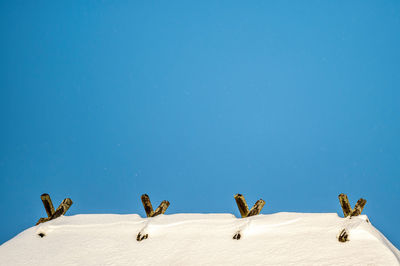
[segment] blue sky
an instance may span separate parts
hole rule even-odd
[[[375,226],[399,248],[400,200],[400,1],[308,1],[306,6],[299,1],[165,1],[161,2],[117,1],[38,1],[32,2],[0,1],[0,209],[3,217],[0,222],[0,243],[5,242],[46,215],[39,197],[44,191],[51,195],[56,206],[68,195],[75,202],[67,214],[98,213],[136,213],[145,216],[139,196],[147,192],[155,205],[165,199],[172,203],[166,213],[205,212],[231,213],[240,216],[232,195],[243,192],[250,205],[261,197],[266,201],[263,214],[285,211],[296,212],[336,212],[342,215],[337,195],[346,192],[353,205],[360,196],[368,200],[364,212]]]

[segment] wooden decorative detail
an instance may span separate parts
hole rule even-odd
[[[241,232],[239,230],[238,233],[237,231],[233,237],[233,239],[238,240],[240,240],[241,236]]]
[[[170,204],[169,201],[163,200],[154,212],[153,209],[149,196],[146,194],[141,195],[141,200],[146,213],[147,217],[154,217],[165,213]],[[136,239],[137,241],[141,241],[147,239],[149,236],[147,229],[148,225],[149,227],[150,219],[137,235]]]
[[[239,194],[236,194],[234,197],[236,202],[241,215],[241,217],[246,217],[249,212],[248,206],[245,199],[243,195]]]
[[[258,215],[261,211],[265,204],[265,201],[261,199],[257,201],[254,205],[249,212],[247,216],[249,217],[250,216]]]
[[[152,217],[153,213],[154,213],[152,205],[148,195],[147,194],[143,194],[141,197],[141,200],[146,213],[147,217]]]
[[[338,196],[339,198],[340,203],[343,211],[344,217],[345,217],[349,216],[352,211],[352,209],[348,199],[347,195],[343,193]]]
[[[154,217],[161,214],[164,214],[168,207],[169,207],[170,203],[167,201],[166,200],[162,201],[155,211],[153,211],[153,208],[149,197],[147,194],[143,194],[141,197],[142,202],[146,213],[147,217]]]
[[[141,241],[147,239],[148,238],[148,234],[145,234],[143,235],[139,232],[136,239],[137,241]]]
[[[54,213],[55,212],[51,199],[49,195],[45,193],[41,195],[41,199],[43,203],[45,209],[47,213],[48,217],[51,217]]]
[[[342,193],[338,196],[343,211],[344,217],[349,217],[349,218],[360,215],[367,201],[365,199],[361,198],[359,199],[355,205],[354,209],[352,209],[347,196],[347,195]],[[345,228],[340,231],[338,238],[339,242],[345,242],[349,241],[349,233]]]
[[[236,194],[234,197],[235,199],[242,218],[258,215],[261,211],[265,204],[265,201],[261,199],[256,202],[253,207],[249,210],[245,199],[243,195],[239,194]]]
[[[161,202],[159,206],[154,212],[152,216],[152,217],[162,214],[164,214],[168,207],[169,207],[170,203],[167,201],[165,200]]]
[[[347,195],[342,193],[338,196],[343,211],[344,217],[348,217],[349,216],[351,217],[360,215],[367,201],[365,199],[361,198],[358,200],[354,208],[355,209],[352,209],[348,199]]]
[[[44,207],[48,216],[47,218],[40,218],[36,224],[37,225],[57,218],[65,214],[70,207],[73,203],[71,199],[69,198],[64,199],[55,211],[50,197],[48,194],[42,194],[41,197]]]
[[[338,238],[339,242],[343,242],[343,243],[347,241],[349,241],[349,235],[346,229],[342,229],[342,230],[339,234]]]
[[[360,198],[357,202],[354,208],[354,209],[350,215],[351,216],[356,216],[360,215],[367,201],[364,199]]]

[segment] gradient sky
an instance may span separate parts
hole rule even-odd
[[[353,205],[361,196],[368,200],[364,212],[375,226],[396,246],[400,247],[400,179],[400,1],[307,1],[306,6],[300,1],[105,1],[0,1],[0,211],[0,243],[5,242],[46,215],[40,199],[42,193],[49,192],[56,207],[66,196],[75,201],[67,215],[93,213],[136,213],[145,216],[140,200],[141,193],[148,193],[154,205],[166,199],[172,203],[167,213],[231,213],[240,216],[232,195],[242,192],[251,206],[259,197],[265,200],[264,214],[286,211],[295,212],[336,212],[342,216],[337,195],[346,192]]]

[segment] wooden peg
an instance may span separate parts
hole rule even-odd
[[[239,194],[236,194],[234,197],[235,199],[242,218],[258,215],[261,211],[265,204],[265,201],[261,199],[256,202],[249,212],[248,206],[243,195]]]
[[[246,217],[249,211],[248,206],[245,199],[243,195],[239,194],[236,194],[234,197],[236,201],[238,208],[242,217]]]
[[[349,235],[346,229],[342,229],[342,230],[339,234],[338,238],[339,242],[343,242],[343,243],[347,241],[349,241]]]
[[[161,214],[164,214],[168,207],[169,207],[170,203],[167,201],[166,200],[162,201],[155,211],[153,211],[153,208],[149,197],[147,194],[143,194],[141,197],[142,202],[146,213],[147,217],[154,217]]]
[[[365,199],[361,198],[357,201],[357,202],[354,208],[354,209],[350,215],[351,216],[356,216],[360,215],[367,201]]]
[[[153,213],[154,213],[152,205],[148,195],[147,194],[143,194],[141,197],[141,200],[146,213],[147,217],[152,217]]]
[[[164,214],[168,207],[169,207],[170,203],[167,201],[165,200],[161,202],[159,206],[154,212],[152,216],[152,217],[156,216],[160,214]]]
[[[351,217],[360,215],[367,201],[365,199],[361,198],[358,200],[354,208],[355,209],[352,209],[348,199],[347,195],[342,193],[342,194],[339,195],[339,200],[343,211],[344,217],[348,217],[349,216]]]
[[[352,209],[347,196],[346,194],[341,193],[338,197],[343,211],[344,217],[345,217],[349,216],[352,211]]]
[[[261,211],[265,204],[265,201],[261,199],[257,201],[254,205],[249,212],[247,216],[251,216],[258,215]]]
[[[141,241],[148,238],[148,234],[145,234],[143,235],[139,232],[136,239],[137,241]]]
[[[69,198],[65,198],[67,199],[64,199],[52,216],[51,218],[54,219],[59,217],[65,214],[68,210],[72,204],[73,203],[71,199]]]
[[[49,217],[51,217],[54,213],[55,212],[54,207],[51,200],[50,196],[47,194],[45,193],[41,195],[41,199],[43,203],[45,209],[48,216]]]
[[[241,233],[239,230],[238,233],[237,231],[233,237],[233,239],[238,240],[242,239],[241,238]]]
[[[41,197],[43,203],[45,208],[48,215],[48,217],[46,218],[40,218],[36,224],[37,225],[57,218],[65,214],[70,207],[73,203],[71,199],[69,198],[64,199],[62,202],[55,211],[50,197],[48,194],[42,194]]]

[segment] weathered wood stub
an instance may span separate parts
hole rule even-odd
[[[46,193],[41,195],[41,199],[43,203],[45,209],[48,216],[49,217],[51,217],[54,213],[55,212],[54,207],[51,200],[50,196]]]
[[[245,199],[243,195],[239,194],[236,194],[234,197],[239,210],[241,215],[241,217],[246,217],[249,211],[248,206]]]
[[[166,200],[162,201],[155,211],[153,211],[153,208],[149,197],[147,194],[143,194],[141,197],[141,198],[146,214],[147,217],[154,217],[161,214],[164,214],[168,207],[169,207],[170,203],[167,201]]]
[[[239,230],[238,233],[237,231],[233,237],[233,239],[238,240],[240,240],[241,236],[241,232]]]
[[[154,212],[153,209],[151,202],[148,195],[147,194],[143,194],[141,197],[141,200],[146,213],[147,218],[148,217],[151,217]]]
[[[169,207],[170,203],[168,201],[164,200],[165,201],[162,201],[158,207],[154,212],[152,217],[162,214],[164,214],[168,207]]]
[[[351,217],[360,215],[367,201],[365,199],[361,198],[358,200],[354,208],[355,209],[352,209],[347,196],[347,195],[342,193],[338,196],[343,211],[344,217],[348,217],[349,216]]]
[[[55,211],[51,200],[51,199],[49,195],[45,193],[41,195],[41,199],[43,203],[45,209],[48,216],[47,218],[40,218],[36,224],[37,225],[57,218],[65,214],[73,203],[71,199],[69,198],[64,199]]]
[[[261,211],[265,204],[265,201],[261,199],[259,200],[258,200],[250,210],[247,216],[249,217],[250,216],[258,215]]]
[[[349,235],[346,229],[342,229],[342,230],[339,234],[338,238],[339,242],[343,242],[343,243],[347,241],[349,241]]]
[[[347,195],[342,193],[338,196],[339,198],[340,203],[343,211],[344,217],[345,217],[349,216],[352,210],[352,209],[349,202]]]
[[[366,203],[366,200],[361,198],[357,201],[357,202],[353,210],[350,215],[351,216],[356,216],[360,215]]]
[[[236,194],[234,197],[235,199],[242,218],[258,215],[261,211],[265,204],[265,201],[261,199],[256,202],[253,207],[249,210],[245,199],[243,195],[239,194]]]
[[[143,235],[139,232],[136,239],[137,241],[141,241],[147,239],[148,238],[148,234],[145,234]]]

